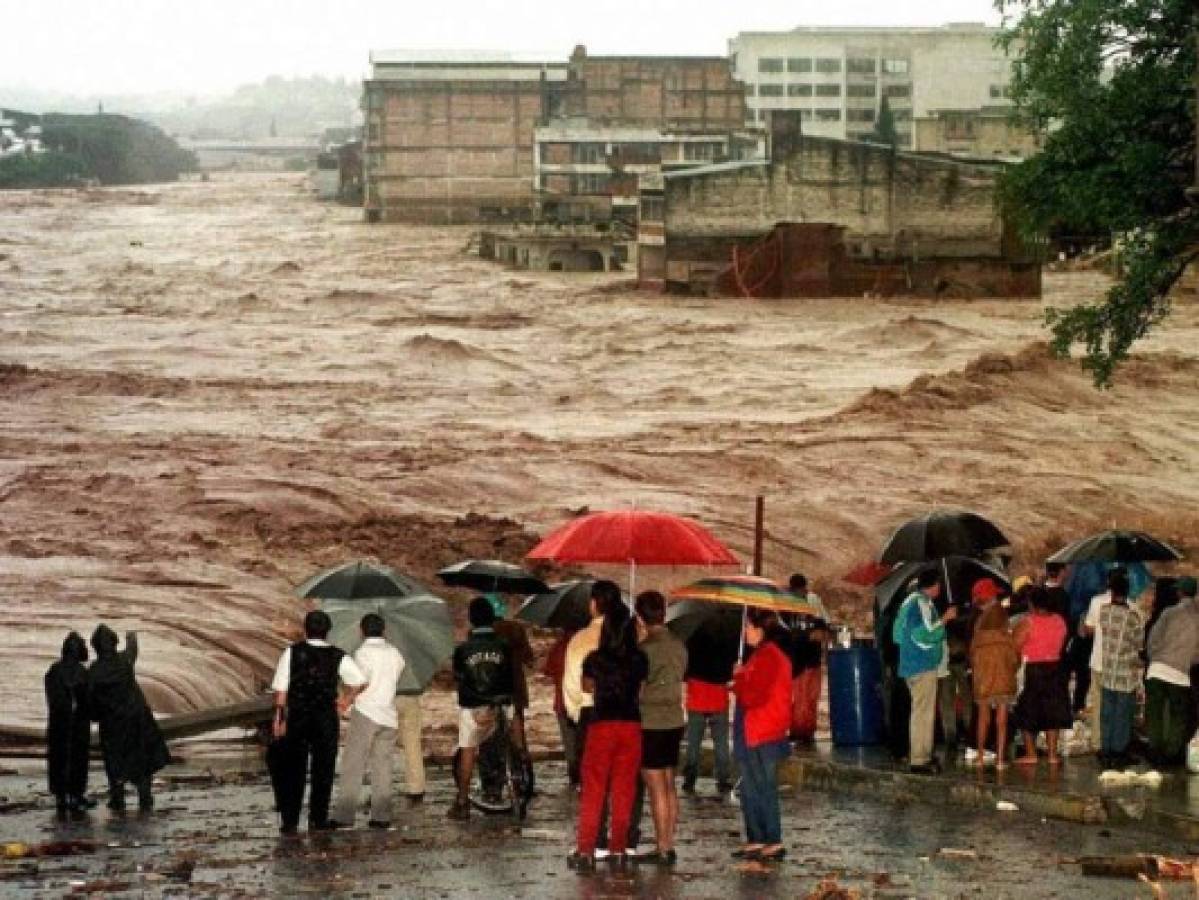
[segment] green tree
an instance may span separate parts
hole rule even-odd
[[[1007,23],[1001,42],[1015,55],[1012,90],[1019,117],[1046,133],[1042,152],[1008,171],[1001,189],[1007,210],[1029,235],[1060,229],[1111,236],[1120,243],[1123,272],[1101,301],[1047,313],[1055,353],[1066,356],[1077,343],[1086,348],[1082,363],[1100,386],[1106,386],[1133,344],[1169,313],[1169,292],[1189,263],[1199,257],[1199,211],[1188,204],[1186,193],[1195,169],[1195,109],[1196,31],[1199,26],[1199,5],[1193,0],[995,0]]]
[[[898,142],[898,136],[895,123],[895,118],[887,97],[884,95],[881,100],[877,119],[870,138],[874,141],[894,147]]]

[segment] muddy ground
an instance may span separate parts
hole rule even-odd
[[[382,832],[363,829],[364,811],[355,831],[281,838],[264,777],[235,768],[212,776],[171,770],[153,813],[113,819],[103,810],[70,822],[59,821],[44,796],[32,808],[0,816],[0,840],[33,843],[80,841],[85,843],[73,856],[0,861],[0,891],[4,896],[225,897],[295,896],[360,897],[645,897],[726,900],[732,897],[809,898],[823,900],[986,897],[998,900],[1061,897],[1115,898],[1152,897],[1149,888],[1132,881],[1086,878],[1072,861],[1082,856],[1145,852],[1180,855],[1195,851],[1179,842],[1129,832],[1039,820],[1021,813],[973,812],[950,806],[930,816],[929,809],[805,792],[784,795],[784,835],[789,860],[774,869],[748,872],[728,856],[740,838],[740,812],[726,800],[706,793],[683,801],[678,848],[680,862],[673,872],[646,869],[581,877],[564,866],[573,836],[575,801],[567,790],[561,763],[539,766],[541,791],[523,828],[506,817],[474,817],[468,824],[450,823],[444,817],[451,787],[445,770],[434,771],[426,803],[411,809],[398,805],[393,830]],[[41,785],[27,776],[0,777],[0,793],[28,800]],[[1194,886],[1166,884],[1167,897],[1193,897]],[[820,893],[822,881],[853,893]]]
[[[695,515],[748,559],[754,494],[767,496],[767,574],[806,570],[841,617],[865,626],[869,600],[839,580],[903,518],[935,504],[974,507],[1001,523],[1026,563],[1072,536],[1113,523],[1145,525],[1194,552],[1199,458],[1199,307],[1185,299],[1108,392],[1096,392],[1075,364],[1049,360],[1042,344],[1045,307],[1096,298],[1107,282],[1096,273],[1047,274],[1045,301],[826,300],[773,302],[667,297],[635,292],[627,276],[516,273],[463,254],[468,230],[364,224],[358,211],[315,203],[300,177],[243,175],[141,189],[0,194],[0,624],[8,689],[0,724],[37,725],[43,714],[41,675],[69,627],[90,632],[98,620],[142,632],[141,676],[155,710],[166,714],[235,700],[260,687],[299,611],[290,589],[315,569],[356,555],[375,557],[429,580],[437,567],[471,555],[519,559],[541,533],[578,511],[633,504]],[[535,741],[551,734],[544,690],[535,701]],[[679,581],[686,573],[646,573],[644,583]],[[441,726],[445,696],[437,695],[429,721]]]

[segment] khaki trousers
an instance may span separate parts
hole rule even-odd
[[[364,776],[369,763],[371,786],[371,821],[389,822],[391,818],[393,751],[396,730],[382,726],[355,709],[351,714],[345,749],[342,755],[342,770],[338,786],[338,803],[332,818],[346,826],[354,823]]]
[[[911,696],[911,708],[909,732],[909,763],[913,766],[925,765],[931,762],[934,744],[935,715],[937,708],[938,680],[936,669],[910,677],[906,679]]]
[[[426,782],[422,743],[422,716],[419,695],[398,695],[396,702],[398,721],[397,738],[405,759],[405,783],[406,793],[410,795],[419,795],[425,792]]]
[[[1101,674],[1100,670],[1092,669],[1090,683],[1087,696],[1089,735],[1089,742],[1091,750],[1098,752],[1101,748],[1101,708],[1102,704]]]

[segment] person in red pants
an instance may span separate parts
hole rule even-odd
[[[627,838],[641,760],[642,740],[639,703],[640,693],[648,674],[648,657],[638,648],[636,631],[625,603],[615,603],[605,614],[598,647],[583,660],[582,687],[594,697],[593,711],[587,728],[581,763],[581,791],[577,829],[576,851],[568,857],[568,866],[583,872],[595,870],[595,851],[605,799],[610,806],[609,861],[618,866],[624,866]]]
[[[815,616],[806,613],[787,616],[786,625],[791,629],[792,639],[790,651],[793,680],[790,738],[798,744],[810,744],[814,742],[817,726],[818,708],[822,685],[822,657],[828,634],[827,617],[820,597],[809,591],[806,576],[797,573],[791,576],[788,589],[798,600],[811,606],[818,612]]]

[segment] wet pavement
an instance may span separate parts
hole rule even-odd
[[[154,812],[114,818],[104,808],[69,822],[59,821],[32,765],[18,765],[19,774],[0,777],[0,841],[37,845],[55,841],[85,841],[73,855],[0,861],[0,895],[8,897],[64,895],[230,897],[323,895],[339,897],[592,897],[639,896],[673,898],[788,897],[1149,897],[1148,888],[1135,882],[1086,877],[1070,860],[1085,856],[1145,852],[1184,857],[1197,849],[1180,839],[1131,829],[1087,826],[1018,813],[920,805],[810,791],[787,792],[783,804],[788,861],[766,872],[743,872],[728,855],[740,839],[740,811],[726,799],[710,794],[683,801],[678,868],[578,876],[564,866],[573,835],[574,798],[566,789],[560,762],[539,766],[539,796],[522,828],[505,816],[475,816],[468,824],[449,823],[444,816],[451,790],[447,771],[432,769],[427,801],[415,808],[398,799],[392,831],[367,831],[362,814],[356,831],[282,838],[278,833],[269,785],[261,771],[167,771]],[[852,893],[819,893],[826,878]],[[1176,884],[1166,896],[1193,896]]]

